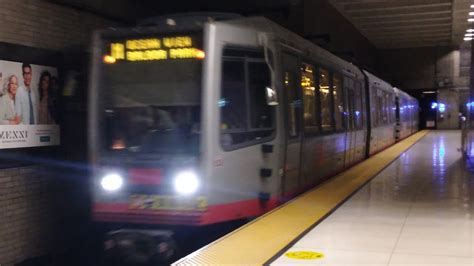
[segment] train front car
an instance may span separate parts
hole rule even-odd
[[[92,213],[94,221],[121,224],[133,229],[136,225],[146,225],[152,229],[182,225],[197,226],[256,216],[276,206],[276,196],[270,197],[269,189],[276,190],[276,184],[267,184],[264,177],[275,174],[277,148],[275,144],[275,111],[270,69],[267,63],[268,53],[263,47],[264,40],[255,31],[234,27],[221,23],[205,21],[182,24],[173,20],[164,25],[123,29],[110,29],[97,32],[94,40],[89,89],[89,155],[93,168],[93,202]],[[169,235],[150,230],[125,229],[117,233],[119,238],[132,235],[136,238]]]
[[[92,106],[91,128],[92,158],[94,165],[94,201],[93,212],[95,220],[140,223],[199,223],[198,214],[206,209],[207,204],[203,189],[200,161],[202,68],[205,55],[202,46],[202,32],[154,32],[150,29],[137,31],[129,30],[115,30],[102,32],[96,43],[95,70],[95,77]]]
[[[171,232],[153,225],[194,225],[202,223],[201,217],[207,210],[206,184],[202,167],[202,119],[203,72],[205,57],[203,28],[195,25],[191,27],[165,24],[156,26],[121,29],[108,29],[96,33],[93,42],[93,60],[91,66],[89,90],[89,155],[93,170],[91,183],[93,196],[92,216],[94,221],[110,224],[113,229],[122,224],[120,231],[109,232],[105,242],[106,249],[111,250],[125,239],[134,243],[145,242],[151,248],[131,257],[148,259],[156,255],[161,259],[171,256],[173,252]],[[127,250],[139,250],[136,245]]]

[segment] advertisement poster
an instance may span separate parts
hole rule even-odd
[[[53,67],[31,64],[27,62],[16,62],[0,60],[0,149],[60,145],[59,125],[57,124],[58,108],[58,97],[59,93],[57,69]]]

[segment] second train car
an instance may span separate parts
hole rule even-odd
[[[193,18],[169,18],[156,21],[155,25],[130,28],[113,28],[97,32],[94,38],[90,85],[89,139],[90,160],[93,166],[93,219],[102,222],[159,225],[188,225],[199,226],[261,215],[289,199],[415,132],[417,128],[418,105],[415,99],[386,82],[264,18],[233,18],[229,20],[216,20],[198,16]]]

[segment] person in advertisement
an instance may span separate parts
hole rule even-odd
[[[53,97],[51,97],[52,93],[51,82],[51,74],[47,71],[43,71],[40,76],[38,88],[39,92],[39,116],[38,120],[39,124],[53,124],[55,123],[52,116],[53,108]]]
[[[16,115],[15,106],[15,98],[18,86],[18,78],[14,75],[10,75],[8,79],[6,90],[0,99],[0,125],[15,125],[20,123],[20,116]]]
[[[23,84],[18,89],[16,97],[16,112],[20,119],[20,123],[23,124],[30,125],[38,123],[38,116],[39,100],[37,91],[31,86],[32,76],[32,69],[29,63],[23,63],[22,66]]]

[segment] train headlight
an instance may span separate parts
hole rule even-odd
[[[121,175],[114,173],[110,173],[112,174],[106,174],[101,180],[101,185],[104,190],[109,191],[115,191],[121,188],[123,184],[123,178]]]
[[[174,187],[176,191],[177,192],[181,194],[191,194],[197,191],[197,190],[199,186],[199,180],[196,174],[192,171],[182,171],[184,172],[180,172],[175,176],[174,181]]]

